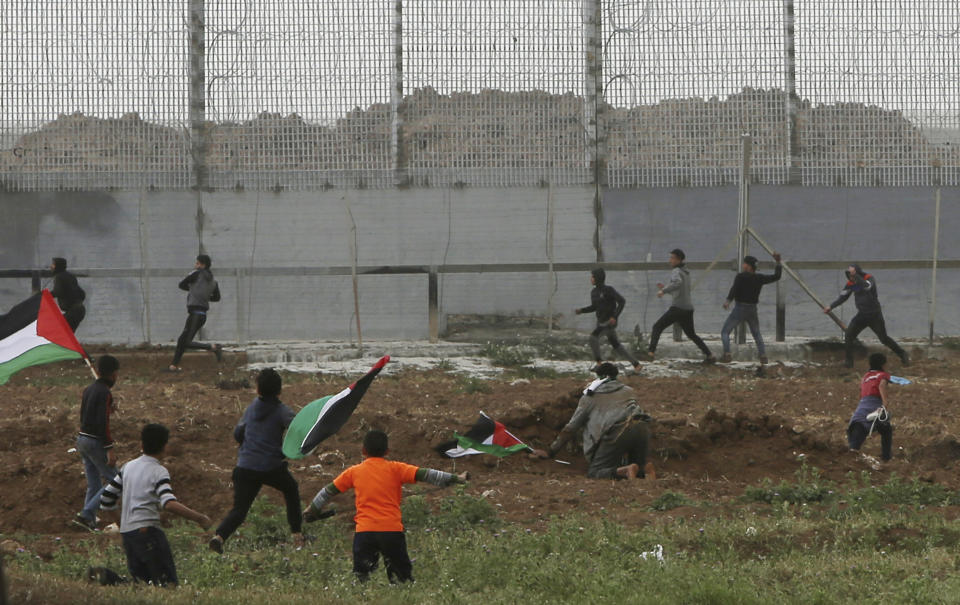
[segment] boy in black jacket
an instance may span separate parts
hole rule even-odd
[[[833,309],[841,305],[853,294],[857,313],[849,323],[845,333],[845,363],[848,368],[853,368],[853,351],[854,343],[861,332],[868,327],[874,332],[882,343],[898,355],[904,365],[909,365],[908,355],[887,333],[881,307],[875,278],[871,274],[866,274],[858,264],[851,264],[845,272],[847,281],[838,298],[830,305],[824,308],[824,313],[828,313]]]
[[[625,299],[611,286],[605,284],[605,272],[603,268],[596,268],[591,271],[591,283],[594,287],[591,292],[591,305],[575,310],[575,314],[596,312],[597,325],[590,335],[589,344],[596,362],[595,368],[599,366],[603,361],[600,349],[600,338],[605,335],[613,349],[631,363],[635,371],[639,372],[640,366],[638,360],[631,355],[619,340],[616,334],[616,327],[618,319],[625,305]]]
[[[782,274],[781,257],[776,251],[773,255],[776,264],[775,271],[772,275],[756,274],[757,260],[754,256],[745,256],[741,267],[742,271],[738,273],[730,290],[727,299],[723,305],[723,309],[728,309],[731,302],[735,302],[734,308],[724,323],[721,330],[721,339],[724,352],[723,357],[723,362],[731,362],[731,356],[730,333],[746,321],[757,347],[760,364],[765,364],[768,360],[765,353],[765,347],[759,327],[759,322],[757,314],[757,306],[762,286],[779,280]]]
[[[67,262],[65,258],[54,257],[50,266],[53,276],[53,287],[51,294],[57,301],[71,330],[75,332],[85,316],[86,311],[84,306],[85,296],[85,291],[80,287],[76,278],[71,272],[67,271]]]
[[[193,339],[206,322],[210,302],[219,302],[221,297],[218,285],[210,270],[211,260],[205,253],[197,256],[194,270],[178,284],[180,289],[188,292],[187,304],[188,316],[183,330],[178,339],[174,357],[167,371],[176,372],[181,370],[179,364],[184,352],[188,348],[212,351],[216,356],[218,361],[222,361],[222,346],[205,343],[194,342]]]
[[[96,361],[99,378],[85,389],[82,396],[81,413],[81,425],[76,444],[76,448],[83,460],[87,483],[87,487],[83,509],[75,516],[74,523],[95,532],[97,523],[96,511],[99,507],[104,484],[116,476],[116,461],[110,429],[110,414],[116,410],[111,390],[119,376],[119,361],[111,355],[103,355]]]

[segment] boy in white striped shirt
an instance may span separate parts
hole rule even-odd
[[[134,579],[160,586],[177,584],[178,580],[171,550],[165,535],[160,526],[160,513],[162,509],[195,522],[207,530],[213,523],[208,516],[195,511],[180,503],[172,491],[169,472],[160,462],[169,438],[169,430],[161,424],[148,424],[142,429],[141,436],[143,455],[125,464],[117,475],[104,490],[101,500],[101,508],[108,510],[115,509],[122,494],[120,531],[127,560],[128,571]]]

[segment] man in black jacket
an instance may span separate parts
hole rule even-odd
[[[731,362],[731,356],[730,333],[746,321],[757,347],[760,364],[765,364],[768,360],[765,353],[765,346],[760,332],[757,311],[757,306],[761,289],[765,285],[779,280],[782,274],[781,257],[776,251],[773,255],[776,262],[775,272],[771,275],[760,274],[756,273],[757,259],[752,256],[745,256],[741,267],[742,271],[736,276],[723,307],[728,310],[731,302],[735,302],[734,308],[724,323],[721,332],[721,339],[724,352],[723,357],[723,362]]]
[[[85,316],[85,308],[83,304],[85,297],[85,292],[79,285],[75,275],[66,270],[67,263],[65,258],[54,257],[49,268],[53,273],[53,287],[51,294],[57,301],[71,330],[75,332]]]
[[[618,339],[615,329],[618,318],[625,305],[625,299],[611,286],[605,284],[605,269],[597,267],[591,271],[591,283],[594,287],[591,292],[591,305],[574,310],[576,314],[595,312],[597,320],[597,327],[592,331],[589,341],[590,347],[596,362],[595,369],[603,361],[600,349],[600,338],[605,335],[614,350],[629,361],[635,370],[639,372],[640,366],[638,360],[631,355]]]
[[[845,272],[847,281],[838,298],[829,306],[824,308],[824,313],[828,313],[845,302],[853,294],[857,313],[849,323],[845,333],[845,367],[853,367],[853,346],[858,336],[864,329],[869,328],[874,332],[882,343],[898,355],[904,365],[909,365],[909,356],[887,333],[881,307],[875,278],[871,274],[866,274],[858,264],[851,264]]]
[[[92,531],[96,529],[97,518],[96,513],[100,506],[101,495],[104,485],[116,476],[116,461],[110,427],[110,415],[116,410],[111,390],[119,376],[119,361],[111,355],[102,355],[97,361],[98,379],[87,387],[82,394],[81,412],[80,416],[81,424],[76,444],[76,448],[83,460],[87,484],[83,510],[75,516],[74,523]]]
[[[179,363],[184,353],[187,348],[207,350],[215,353],[218,361],[222,361],[222,346],[192,341],[206,321],[210,302],[217,302],[221,300],[218,284],[210,271],[211,259],[206,253],[197,256],[194,270],[179,283],[179,288],[188,292],[187,304],[188,316],[183,330],[178,339],[174,357],[167,371],[176,372],[181,370]]]

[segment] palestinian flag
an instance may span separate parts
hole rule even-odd
[[[505,428],[503,424],[492,419],[481,411],[480,416],[476,423],[463,435],[454,432],[455,439],[439,445],[435,449],[442,455],[452,458],[484,453],[490,454],[503,458],[521,451],[529,451],[531,448],[525,444]]]
[[[6,315],[0,315],[0,384],[5,384],[13,374],[27,367],[63,360],[85,358],[85,352],[67,323],[50,292],[45,289],[41,292],[16,305]]]
[[[300,459],[310,454],[322,441],[335,434],[348,420],[374,379],[390,360],[390,356],[384,356],[361,378],[339,393],[312,401],[299,411],[287,429],[282,446],[283,455],[290,459]]]

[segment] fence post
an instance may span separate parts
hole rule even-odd
[[[438,270],[436,266],[430,266],[428,273],[428,307],[429,339],[430,343],[436,343],[439,339],[439,316],[438,293]]]
[[[673,333],[673,342],[682,342],[682,330],[680,325],[674,322],[672,331]]]
[[[795,29],[794,8],[794,0],[784,0],[784,36],[785,86],[787,126],[787,144],[788,184],[802,184],[802,178],[800,167],[800,152],[799,135],[797,127],[798,101],[796,93]]]
[[[33,270],[31,273],[31,294],[38,294],[41,290],[41,272],[38,270]]]
[[[929,314],[929,342],[932,346],[935,337],[934,328],[936,308],[936,296],[937,274],[939,251],[940,214],[941,204],[941,190],[938,186],[935,193],[935,208],[932,263],[931,284],[931,296]]]
[[[776,283],[776,335],[775,340],[778,342],[785,342],[785,298],[783,286],[783,280],[778,280]]]
[[[391,156],[394,180],[394,186],[405,186],[409,184],[407,169],[407,156],[405,147],[404,126],[403,116],[401,111],[404,93],[403,76],[403,0],[394,0],[394,7],[392,29],[392,36],[393,58],[391,72]]]
[[[202,193],[209,188],[207,156],[208,150],[208,136],[206,118],[205,41],[205,0],[189,0],[189,79],[190,83],[188,104],[190,129],[191,159],[194,187],[197,194],[197,221],[196,225],[200,253],[204,252],[202,235],[203,219]]]
[[[748,230],[749,226],[749,192],[751,168],[752,144],[752,138],[750,134],[742,134],[741,139],[741,165],[739,183],[738,218],[738,257],[736,261],[736,270],[738,270],[741,262],[748,252],[749,238]],[[737,330],[737,344],[746,344],[746,328],[742,323]]]
[[[601,227],[603,222],[602,203],[602,191],[607,182],[606,147],[602,121],[603,105],[602,50],[601,28],[602,20],[602,0],[585,0],[583,4],[583,38],[585,53],[584,92],[584,123],[586,139],[585,143],[588,165],[594,185],[594,211],[595,219],[594,244],[597,262],[603,262],[604,258],[601,236]]]

